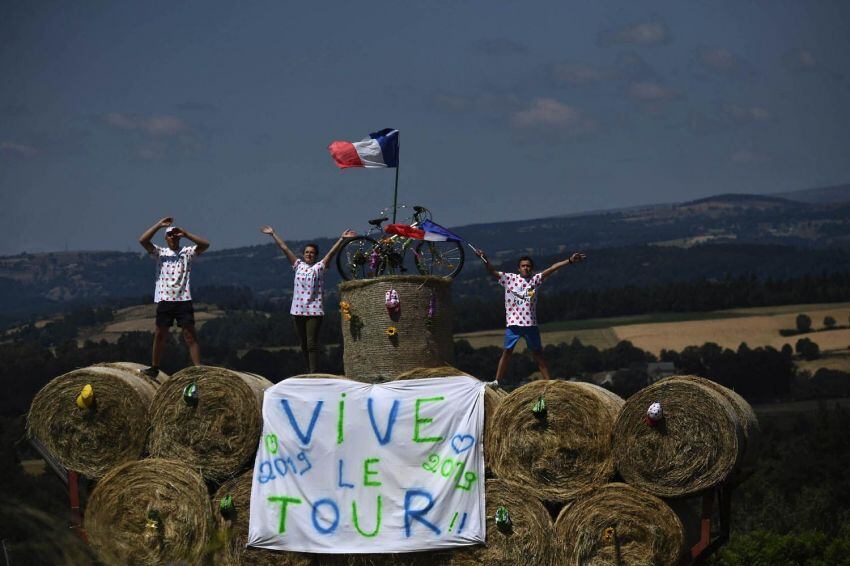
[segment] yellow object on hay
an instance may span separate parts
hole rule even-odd
[[[77,396],[76,401],[77,406],[81,409],[88,409],[92,407],[94,403],[94,393],[91,384],[86,384],[83,388],[80,394]]]
[[[262,427],[262,400],[264,390],[273,384],[259,375],[206,366],[185,368],[174,375],[158,391],[151,408],[151,429],[147,446],[152,456],[182,461],[200,470],[205,479],[219,482],[235,476],[253,461]],[[192,384],[196,385],[197,398],[191,403],[184,402],[184,390]]]
[[[186,464],[171,460],[148,459],[126,463],[112,470],[98,482],[87,504],[84,524],[91,547],[104,564],[125,564],[148,565],[171,563],[199,564],[203,561],[213,529],[213,516],[207,489],[202,477]]]
[[[626,402],[614,428],[613,453],[617,469],[627,483],[660,497],[684,497],[695,494],[735,478],[735,472],[750,465],[758,435],[758,421],[749,404],[734,392],[711,381],[693,376],[673,376],[659,381],[635,394]],[[647,406],[657,401],[664,407],[664,419],[654,426],[647,426],[644,420]]]
[[[55,378],[42,388],[33,399],[27,419],[27,433],[45,447],[64,467],[95,479],[101,477],[110,469],[122,463],[140,458],[144,451],[150,422],[148,409],[160,384],[139,374],[140,364],[119,362],[96,365],[75,370]],[[92,394],[85,400],[87,387]],[[164,374],[160,374],[160,381],[168,377]]]
[[[624,401],[614,394],[593,384],[558,380],[542,380],[529,383],[515,390],[502,400],[490,424],[485,439],[485,451],[494,474],[497,478],[514,481],[526,487],[543,501],[567,502],[579,491],[588,486],[605,484],[614,476],[614,467],[611,455],[611,430]]]
[[[563,556],[561,564],[571,565],[676,564],[683,550],[684,542],[684,532],[682,524],[678,517],[662,500],[623,483],[611,483],[603,486],[586,489],[561,511],[555,523],[556,544]]]

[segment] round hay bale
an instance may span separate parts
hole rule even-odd
[[[104,563],[150,565],[179,561],[193,564],[201,562],[213,530],[213,517],[207,488],[201,475],[184,463],[161,459],[147,459],[123,464],[108,473],[98,482],[88,502],[84,523],[91,547]]]
[[[451,366],[445,365],[443,366],[428,368],[415,368],[402,373],[396,376],[396,380],[404,380],[424,378],[458,376],[465,376],[474,377],[469,374]],[[497,390],[490,387],[485,387],[484,404],[484,437],[486,438],[496,409],[507,394],[504,390]],[[486,467],[490,469],[489,453],[485,442],[485,450],[484,454]]]
[[[451,553],[451,565],[456,566],[470,566],[480,564],[503,566],[523,565],[528,566],[544,566],[561,563],[556,558],[556,546],[552,544],[553,535],[551,518],[545,506],[534,496],[533,492],[520,485],[498,479],[488,479],[485,484],[486,520],[486,543],[459,549]],[[511,525],[498,526],[495,520],[497,511],[501,506],[507,510]]]
[[[149,450],[152,456],[179,460],[200,470],[205,479],[218,482],[234,477],[250,463],[256,451],[262,428],[262,400],[264,390],[273,385],[269,381],[258,375],[209,366],[188,367],[175,374],[157,392],[151,407],[151,431],[149,437]],[[184,399],[184,389],[193,384],[197,386],[197,400],[191,403]]]
[[[557,543],[562,546],[564,557],[563,564],[574,565],[615,566],[623,564],[677,564],[683,549],[684,534],[682,524],[677,515],[661,500],[621,482],[588,489],[560,512],[554,527]]]
[[[350,321],[342,317],[343,355],[345,375],[356,380],[378,383],[390,380],[398,373],[420,367],[434,367],[453,363],[454,347],[452,328],[453,310],[451,296],[451,280],[429,276],[388,276],[371,279],[343,282],[340,286],[340,300],[349,304]],[[391,316],[386,307],[385,293],[394,288],[400,297],[400,312]],[[436,299],[436,313],[429,319],[428,312],[432,293]],[[395,329],[395,335],[390,337],[387,333],[391,326]]]
[[[660,497],[686,497],[711,488],[727,480],[751,458],[747,453],[754,448],[758,434],[758,422],[749,404],[733,392],[711,381],[692,376],[673,376],[662,380],[636,393],[626,402],[614,428],[613,453],[617,470],[627,483]],[[649,426],[643,421],[649,404],[660,401],[664,417],[656,426]]]
[[[485,453],[490,451],[490,461],[495,477],[512,481],[526,487],[537,497],[544,501],[567,502],[585,487],[607,483],[615,473],[611,453],[611,429],[623,402],[618,396],[594,384],[556,380],[543,380],[527,384],[510,393],[501,403],[497,409],[486,439]],[[546,411],[536,413],[534,409],[542,397]]]
[[[137,373],[144,366],[130,363],[111,363],[96,365],[71,371],[52,380],[37,393],[32,402],[27,421],[28,434],[39,442],[66,468],[80,473],[89,478],[100,478],[110,469],[122,463],[140,458],[144,451],[150,422],[148,410],[160,384]],[[88,408],[80,408],[76,401],[85,385],[91,385],[94,400]],[[166,375],[160,373],[160,380],[165,382]]]
[[[216,492],[213,501],[213,509],[223,545],[214,556],[214,563],[229,566],[247,565],[254,566],[309,566],[313,562],[308,554],[278,551],[245,547],[248,537],[253,470],[249,470],[237,477],[227,481]],[[229,511],[223,513],[220,509],[221,501],[229,495],[233,505]]]

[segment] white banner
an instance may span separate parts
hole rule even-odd
[[[467,377],[421,379],[373,385],[338,379],[290,378],[265,391],[263,405],[264,428],[255,463],[251,501],[248,545],[262,548],[319,553],[372,553],[429,550],[485,542],[483,437],[484,407],[483,382]]]

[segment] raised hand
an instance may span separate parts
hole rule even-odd
[[[260,229],[261,232],[268,235],[274,235],[274,230],[271,226],[265,225],[263,225]]]
[[[571,255],[569,259],[571,263],[579,263],[585,260],[586,259],[586,255],[584,253],[580,252],[576,252]]]
[[[165,217],[160,220],[159,220],[157,224],[159,228],[163,228],[171,226],[173,222],[173,218],[171,217]]]
[[[341,234],[341,238],[352,238],[356,236],[358,234],[354,231],[350,229],[346,230]]]
[[[185,233],[182,228],[176,227],[170,232],[171,236],[176,238],[185,237]]]

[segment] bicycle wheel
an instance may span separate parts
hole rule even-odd
[[[430,275],[448,278],[452,278],[461,272],[465,258],[464,250],[460,242],[448,241],[420,241],[414,248],[414,258],[417,270],[423,275]]]
[[[338,272],[344,280],[354,280],[370,278],[380,273],[380,267],[373,257],[373,252],[377,252],[379,245],[375,240],[367,236],[358,236],[345,241],[336,258]]]

